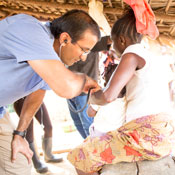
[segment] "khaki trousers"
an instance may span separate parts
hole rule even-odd
[[[11,161],[11,147],[12,135],[14,128],[15,130],[15,126],[12,122],[10,118],[9,113],[6,113],[4,117],[1,119],[0,120],[0,175],[31,175],[31,163],[29,166],[27,159],[23,154],[19,153],[17,154],[17,158],[15,162],[13,164]]]

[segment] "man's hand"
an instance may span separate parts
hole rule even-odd
[[[20,136],[16,135],[15,135],[12,141],[12,155],[11,159],[13,163],[15,162],[17,155],[17,153],[22,153],[28,160],[29,165],[31,162],[31,158],[32,160],[33,153],[30,149],[27,141]]]
[[[89,89],[93,89],[91,91],[91,93],[93,93],[101,89],[101,88],[97,83],[96,81],[91,78],[87,76],[86,75],[86,80],[83,90],[84,93],[88,93]]]

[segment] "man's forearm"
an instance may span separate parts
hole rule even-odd
[[[24,102],[20,116],[20,118],[17,129],[19,131],[23,131],[27,129],[33,117],[38,110],[41,105],[42,104],[45,93],[45,91],[43,90],[39,90],[35,92],[34,92],[26,97]]]
[[[81,94],[83,90],[87,80],[87,76],[83,73],[80,73],[76,72],[75,74],[77,75],[77,79],[75,79],[75,80],[71,82],[72,94],[73,92],[72,97],[73,97],[77,96]]]

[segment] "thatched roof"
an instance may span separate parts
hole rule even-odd
[[[81,9],[87,11],[88,11],[88,2],[90,1],[84,0],[0,0],[0,19],[2,19],[6,17],[14,14],[23,13],[30,14],[39,19],[46,20],[51,20],[55,18],[60,16],[67,11],[73,9]],[[172,37],[175,37],[175,0],[149,0],[149,2],[156,16],[157,25],[161,34],[168,35]],[[115,20],[123,14],[123,10],[125,7],[125,3],[121,0],[103,0],[104,8],[104,13],[107,19],[111,26],[113,24]]]

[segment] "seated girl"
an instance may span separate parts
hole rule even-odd
[[[68,155],[68,159],[75,167],[79,175],[98,175],[104,164],[115,164],[121,162],[131,162],[145,160],[158,160],[170,154],[175,147],[175,130],[173,121],[169,111],[171,107],[169,95],[168,81],[166,79],[162,68],[160,68],[159,59],[155,59],[156,56],[140,44],[142,38],[142,34],[137,32],[135,15],[131,9],[125,15],[115,22],[111,32],[111,36],[113,41],[114,47],[117,53],[121,54],[121,60],[111,79],[110,79],[105,90],[100,90],[92,94],[90,98],[90,103],[100,105],[105,105],[117,99],[122,89],[126,86],[126,123],[118,129],[106,133],[106,134],[93,138],[89,137],[80,145],[71,151]],[[152,25],[145,25],[149,28],[153,29]],[[150,15],[151,11],[146,15]],[[154,30],[147,30],[152,32]],[[148,5],[146,9],[148,10]]]

